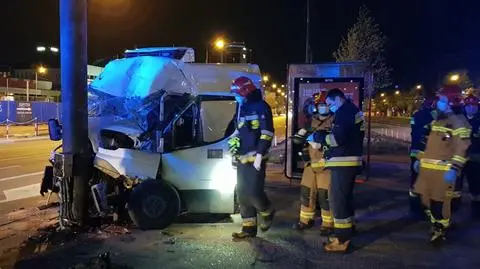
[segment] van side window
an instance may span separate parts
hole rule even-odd
[[[198,143],[198,108],[196,105],[191,105],[175,122],[173,128],[173,139],[174,149],[178,149],[191,147],[195,147]]]
[[[200,103],[201,131],[202,137],[202,142],[206,144],[221,140],[226,137],[230,136],[235,130],[235,118],[237,106],[235,100],[225,99],[219,100],[202,100]]]

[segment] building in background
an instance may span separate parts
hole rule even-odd
[[[252,61],[252,50],[246,47],[245,43],[243,42],[231,42],[226,45],[224,50],[225,58],[225,63],[251,63]]]

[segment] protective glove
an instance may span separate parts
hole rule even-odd
[[[413,170],[417,173],[419,173],[420,165],[420,161],[418,160],[416,160],[413,166]]]
[[[444,173],[444,181],[449,184],[453,184],[457,177],[457,171],[454,169],[450,169]]]
[[[262,158],[263,156],[261,154],[257,153],[255,159],[255,160],[253,164],[254,168],[258,171],[260,171],[262,164]]]
[[[303,128],[301,129],[296,133],[301,136],[304,136],[309,132],[305,129]]]

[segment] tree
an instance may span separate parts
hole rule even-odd
[[[343,38],[338,48],[333,54],[337,62],[360,61],[364,61],[367,63],[369,71],[373,72],[374,80],[374,89],[389,87],[392,84],[390,79],[391,69],[387,64],[384,54],[385,51],[386,37],[381,31],[379,26],[371,15],[369,10],[365,5],[360,8],[358,17],[356,22],[349,30],[346,37]]]

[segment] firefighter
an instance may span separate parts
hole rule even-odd
[[[430,130],[430,125],[435,116],[435,111],[433,108],[433,98],[426,98],[423,103],[420,109],[414,113],[410,120],[411,132],[411,136],[410,157],[411,161],[410,166],[410,175],[409,196],[410,214],[416,218],[423,218],[423,209],[421,203],[420,196],[414,192],[413,187],[418,175],[414,168],[414,165],[417,160],[417,156],[425,150],[426,142],[426,138]]]
[[[325,169],[325,162],[322,145],[313,141],[312,133],[316,130],[324,130],[330,132],[333,118],[326,104],[326,92],[315,94],[305,102],[304,111],[311,120],[311,126],[309,130],[302,128],[297,133],[292,139],[293,143],[302,144],[307,142],[307,147],[309,160],[305,164],[301,182],[300,198],[301,202],[299,221],[292,227],[297,230],[311,229],[314,225],[317,206],[321,209],[321,214],[322,222],[320,230],[321,235],[326,236],[330,235],[333,231],[333,217],[331,213],[328,198],[328,191],[330,184],[330,171]]]
[[[356,105],[346,98],[342,90],[338,89],[330,89],[326,98],[326,102],[330,110],[334,115],[333,125],[331,133],[321,130],[314,133],[314,141],[327,147],[329,149],[325,152],[326,162],[326,168],[330,170],[331,174],[330,195],[330,206],[333,211],[334,219],[334,235],[329,237],[327,243],[325,243],[324,248],[327,252],[347,252],[354,232],[353,221],[354,216],[353,197],[353,190],[355,182],[355,178],[361,169],[362,163],[364,131],[364,121],[363,114]]]
[[[477,177],[480,173],[480,135],[479,131],[480,125],[480,113],[478,108],[479,104],[479,100],[475,95],[470,95],[465,98],[464,104],[465,106],[465,114],[471,126],[472,131],[471,138],[471,144],[467,151],[468,160],[464,168],[463,175],[467,178],[471,200],[471,211],[472,217],[476,219],[480,218],[480,182]]]
[[[430,133],[428,137],[425,152],[419,155],[419,159],[414,166],[416,171],[418,171],[418,178],[414,186],[415,192],[421,195],[422,203],[425,208],[425,212],[431,223],[431,233],[430,242],[435,245],[439,244],[446,240],[446,231],[451,226],[452,204],[452,200],[459,197],[461,193],[458,188],[457,180],[466,162],[466,151],[470,144],[470,126],[462,111],[462,100],[461,89],[457,86],[447,86],[438,91],[436,104],[437,114],[436,118],[432,123]]]
[[[252,80],[246,77],[240,77],[233,81],[231,90],[236,96],[237,101],[240,106],[237,127],[233,137],[229,142],[231,151],[236,157],[238,161],[237,168],[237,194],[240,207],[240,212],[242,219],[242,231],[231,234],[234,239],[245,239],[257,236],[257,212],[261,217],[260,228],[264,233],[270,228],[275,212],[264,190],[266,169],[266,164],[267,154],[270,148],[274,134],[273,121],[271,109],[267,103],[263,100],[261,90],[256,88]]]

